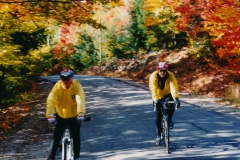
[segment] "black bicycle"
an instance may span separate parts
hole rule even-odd
[[[170,151],[170,144],[169,133],[170,129],[169,131],[169,126],[168,113],[169,109],[170,110],[175,108],[170,106],[172,105],[169,104],[173,103],[174,105],[174,101],[168,101],[168,103],[165,103],[165,101],[160,102],[162,103],[161,112],[162,113],[161,126],[162,134],[161,132],[162,137],[160,139],[161,142],[166,149],[166,150],[169,155]],[[157,146],[157,141],[156,144]]]

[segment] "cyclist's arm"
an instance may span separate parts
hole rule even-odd
[[[58,95],[57,94],[56,88],[57,90],[56,84],[51,91],[47,98],[46,105],[46,116],[48,119],[49,115],[54,115],[55,111],[55,106],[57,99]]]
[[[160,99],[160,97],[158,93],[158,89],[157,85],[158,87],[158,82],[156,74],[156,71],[152,73],[149,79],[149,88],[152,94],[152,98],[154,102],[155,101],[159,99]]]
[[[78,91],[77,92],[76,96],[77,108],[77,112],[78,114],[82,114],[82,116],[85,116],[86,112],[85,105],[85,94],[83,89],[80,83],[78,83],[77,88]]]
[[[174,75],[172,74],[174,73],[170,73],[170,85],[169,83],[170,87],[170,91],[173,98],[179,98],[178,89],[178,84],[176,79]]]

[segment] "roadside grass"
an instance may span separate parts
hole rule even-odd
[[[229,85],[229,86],[226,90],[226,96],[225,100],[230,102],[230,103],[236,107],[240,107],[240,85],[238,84],[231,84],[233,85]]]

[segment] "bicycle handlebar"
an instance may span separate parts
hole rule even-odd
[[[84,117],[84,120],[82,120],[87,122],[91,120],[91,117]]]
[[[166,104],[162,103],[163,104],[163,108],[166,109],[174,109],[172,108],[170,106],[170,104],[174,104],[174,108],[176,111],[177,109],[177,108],[174,103],[174,101],[168,101],[167,105],[168,104],[169,105],[167,108]]]

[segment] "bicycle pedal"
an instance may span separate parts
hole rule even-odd
[[[172,129],[173,129],[174,125],[174,123],[172,124],[170,124],[169,128]]]
[[[163,141],[161,139],[157,141],[156,142],[156,146],[162,146],[163,145]]]
[[[160,142],[156,142],[156,146],[162,146],[162,142],[158,141]]]

